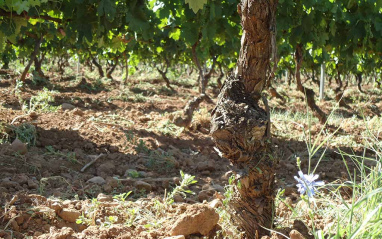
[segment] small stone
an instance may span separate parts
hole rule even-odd
[[[28,152],[27,145],[22,142],[17,138],[12,142],[11,146],[10,146],[13,152],[18,153],[23,155],[27,153]]]
[[[75,223],[77,219],[78,219],[81,214],[80,212],[73,209],[68,209],[64,208],[59,214],[60,217],[66,221],[70,222]]]
[[[72,110],[76,108],[74,105],[67,103],[63,103],[61,106],[62,110]]]
[[[99,176],[95,176],[97,177],[94,177],[88,180],[87,182],[93,183],[101,185],[106,183],[105,179]]]
[[[113,200],[113,196],[111,195],[106,195],[102,193],[101,193],[97,196],[97,200],[100,202],[112,202]]]
[[[206,200],[207,202],[209,198],[209,195],[207,191],[202,191],[201,192],[200,191],[198,195],[198,199],[201,203],[202,202]]]
[[[147,193],[148,192],[152,190],[152,185],[149,184],[149,183],[142,181],[136,181],[134,185],[138,190],[144,189]]]
[[[296,230],[293,230],[289,233],[290,239],[305,239],[305,238],[300,232]]]
[[[37,183],[30,179],[27,181],[28,187],[30,189],[37,189],[39,186]]]
[[[173,197],[174,202],[179,203],[184,202],[185,201],[183,197],[180,195],[178,194]]]

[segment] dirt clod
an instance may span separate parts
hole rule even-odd
[[[63,209],[59,214],[60,217],[66,221],[75,223],[77,219],[78,219],[81,214],[80,212],[74,209]]]
[[[188,235],[196,233],[199,233],[203,235],[207,235],[213,229],[217,223],[219,219],[219,215],[215,211],[215,210],[206,205],[193,205],[186,210],[179,218],[174,224],[170,231],[170,236],[183,235]]]

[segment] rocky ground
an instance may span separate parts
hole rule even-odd
[[[0,80],[0,115],[2,144],[0,144],[0,206],[0,238],[168,238],[199,238],[240,237],[222,228],[222,219],[217,212],[223,205],[224,195],[231,172],[229,161],[219,156],[209,135],[209,113],[214,104],[203,103],[200,111],[196,113],[190,129],[180,128],[171,123],[174,116],[180,112],[188,100],[197,94],[194,89],[179,85],[176,93],[164,90],[160,81],[135,82],[129,86],[122,86],[112,83],[94,86],[91,81],[84,78],[79,82],[58,78],[51,80],[48,89],[56,89],[49,109],[22,108],[22,101],[27,102],[43,91],[43,87],[34,85],[30,82],[21,89],[17,89],[7,80]],[[272,143],[273,155],[278,162],[277,188],[285,189],[284,195],[293,205],[299,198],[293,177],[297,174],[296,158],[301,157],[303,170],[308,167],[308,155],[306,143],[301,137],[306,123],[287,122],[274,118]],[[346,180],[346,169],[336,147],[329,145],[317,171],[321,179],[327,181]],[[178,194],[173,197],[174,203],[169,203],[166,197],[182,180],[180,171],[195,176],[197,182],[186,187],[191,193],[184,196]],[[279,111],[298,112],[305,110],[304,101],[285,103],[273,99],[270,104]],[[364,111],[372,117],[380,115],[381,102],[375,101],[365,106]],[[360,137],[360,133],[349,123],[339,134]],[[301,233],[308,237],[308,232],[296,221],[296,226],[285,231],[291,235]],[[312,127],[312,134],[321,140],[319,133],[323,126],[315,123]],[[348,120],[355,113],[355,109],[341,109],[344,116],[349,115]],[[284,205],[276,205],[279,214],[289,209]],[[331,110],[331,103],[321,103],[327,113]],[[338,145],[345,150],[359,150],[358,146],[348,147]],[[317,163],[320,158],[319,153],[312,158],[312,163]],[[16,135],[24,136],[22,142],[16,139]],[[296,137],[285,137],[287,131]],[[290,96],[297,99],[302,96]]]

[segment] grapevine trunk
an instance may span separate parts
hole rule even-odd
[[[217,105],[212,114],[212,123],[211,134],[217,147],[232,163],[236,178],[235,197],[231,200],[232,220],[244,231],[247,238],[255,238],[268,233],[263,227],[271,228],[274,176],[274,162],[268,155],[269,122],[269,110],[262,109],[259,105],[262,91],[268,77],[273,47],[275,15],[277,0],[243,0],[238,6],[238,11],[241,16],[241,21],[243,32],[241,43],[241,48],[235,75],[230,76],[225,82],[219,95]]]

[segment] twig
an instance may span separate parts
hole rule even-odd
[[[25,115],[20,115],[16,117],[12,120],[11,125],[13,125],[17,119],[18,120],[20,118],[25,117],[30,115],[28,114],[23,114]]]
[[[83,172],[89,167],[96,162],[99,158],[103,156],[105,154],[100,153],[102,154],[99,155],[90,162],[85,165],[80,171]]]
[[[173,178],[126,178],[124,179],[116,179],[120,182],[134,182],[138,181],[151,182],[157,182],[168,181],[172,181],[175,179]]]

